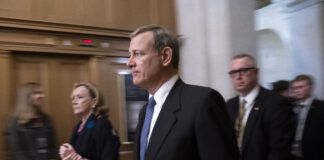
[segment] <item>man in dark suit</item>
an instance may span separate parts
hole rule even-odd
[[[315,99],[312,93],[313,91],[313,80],[311,76],[307,75],[298,75],[291,83],[291,89],[294,99],[296,99],[296,104],[294,107],[294,113],[295,111],[297,121],[296,130],[291,152],[295,160],[324,160],[324,101]]]
[[[293,114],[291,108],[283,101],[282,97],[277,94],[262,87],[258,83],[258,70],[255,59],[251,55],[245,54],[240,54],[233,57],[231,61],[229,74],[231,78],[234,87],[239,95],[231,99],[227,103],[230,116],[235,125],[237,133],[237,140],[241,155],[241,160],[286,160],[289,158],[290,146],[294,132],[293,125],[294,127]]]
[[[213,89],[185,84],[178,76],[179,50],[179,45],[176,37],[164,28],[156,25],[141,26],[131,34],[131,40],[129,49],[130,55],[127,65],[131,68],[133,79],[133,83],[145,89],[150,93],[149,104],[144,106],[139,115],[139,121],[135,138],[135,160],[141,160],[238,160],[238,151],[235,138],[235,132],[228,115],[226,111],[226,103],[220,94]]]

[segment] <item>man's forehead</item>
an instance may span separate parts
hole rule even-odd
[[[308,81],[306,80],[299,80],[301,81],[296,81],[292,82],[292,86],[297,86],[308,85]]]
[[[148,47],[153,46],[154,42],[153,39],[153,35],[151,34],[144,34],[147,32],[143,33],[142,33],[132,38],[130,43],[129,50],[130,52],[138,50],[146,50]]]
[[[132,38],[131,37],[131,41],[141,40],[144,41],[142,40],[148,41],[152,41],[153,39],[153,33],[149,31],[141,33],[140,33]]]
[[[255,67],[250,59],[246,58],[240,58],[232,60],[231,64],[230,62],[231,67],[235,67],[233,66],[238,67]]]

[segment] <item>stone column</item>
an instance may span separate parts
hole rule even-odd
[[[230,79],[227,73],[229,69],[229,64],[231,57],[235,54],[245,52],[255,54],[255,45],[254,14],[254,0],[177,0],[177,19],[178,33],[182,35],[183,41],[180,66],[181,72],[181,77],[188,83],[212,87],[217,90],[223,95],[225,99],[232,97],[235,93],[231,84]]]

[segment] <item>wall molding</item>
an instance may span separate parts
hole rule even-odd
[[[129,53],[128,52],[129,37],[130,31],[123,30],[102,28],[81,26],[61,24],[42,22],[37,22],[25,20],[19,20],[3,18],[0,17],[0,49],[10,51],[44,52],[53,53],[78,54],[108,56],[116,56],[127,57]],[[89,45],[85,44],[81,41],[88,38],[92,43]]]
[[[0,27],[12,28],[21,29],[37,30],[44,31],[48,31],[66,33],[86,34],[89,35],[105,36],[114,37],[119,37],[128,38],[131,31],[127,30],[113,29],[109,28],[105,28],[86,26],[75,25],[69,24],[65,24],[48,22],[36,21],[17,19],[8,18],[0,17]]]

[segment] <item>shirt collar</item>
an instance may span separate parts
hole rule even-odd
[[[298,105],[309,106],[310,106],[314,98],[313,96],[312,96],[308,98],[303,101],[299,102]]]
[[[178,75],[174,75],[167,81],[156,91],[154,95],[150,95],[149,97],[154,96],[154,98],[157,104],[163,104],[169,93],[176,82],[178,80],[179,76]]]
[[[260,90],[260,86],[258,85],[256,85],[245,97],[241,96],[240,95],[240,100],[244,99],[248,104],[249,104],[253,103],[258,94]]]

